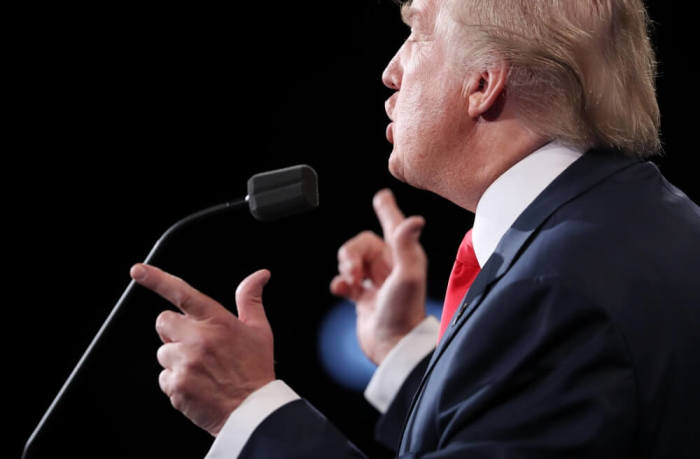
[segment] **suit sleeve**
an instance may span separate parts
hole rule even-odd
[[[298,399],[288,402],[275,410],[261,422],[247,440],[239,457],[248,459],[281,457],[290,458],[324,457],[343,458],[357,458],[365,456],[337,430],[324,416],[305,400]],[[385,412],[377,424],[375,431],[376,440],[391,450],[397,451],[401,429],[413,396],[432,354],[428,353],[415,366],[405,378]]]
[[[276,402],[276,409],[270,409],[261,415],[257,406],[254,414],[260,418],[252,424],[245,419],[244,427],[250,426],[250,433],[243,435],[236,431],[245,430],[238,427],[229,429],[229,438],[245,437],[243,441],[236,442],[242,446],[238,449],[228,448],[243,457],[320,457],[324,455],[331,457],[363,457],[359,451],[319,412],[305,400],[284,397],[284,403],[278,403],[277,389],[292,391],[280,383],[274,394],[274,400],[264,405],[272,407]],[[376,441],[395,451],[400,431],[411,399],[426,367],[436,341],[439,324],[435,318],[429,316],[395,347],[376,371],[365,392],[366,399],[383,414],[376,428]],[[225,451],[220,446],[216,451]]]
[[[557,457],[580,458],[612,458],[631,457],[636,429],[636,385],[632,361],[624,338],[609,311],[575,287],[570,287],[563,280],[539,278],[516,282],[492,292],[453,336],[442,352],[428,379],[404,436],[405,457],[446,458],[542,458]]]
[[[262,387],[245,399],[241,405],[232,412],[213,443],[205,459],[228,459],[238,457],[249,438],[261,422],[278,409],[288,403],[301,398],[281,380],[275,380]]]
[[[387,409],[380,418],[375,427],[375,439],[383,445],[393,451],[398,451],[401,432],[408,413],[413,398],[430,360],[432,353],[426,356],[415,366],[396,393]]]
[[[336,458],[361,458],[365,457],[349,440],[318,411],[305,400],[301,399],[289,403],[281,407],[261,423],[245,445],[239,457],[247,459],[266,459],[275,458],[296,459],[321,457]]]

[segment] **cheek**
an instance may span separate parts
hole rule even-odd
[[[393,131],[394,148],[389,160],[389,171],[397,178],[420,188],[424,187],[439,171],[445,158],[449,158],[461,134],[459,126],[461,92],[459,87],[452,85],[448,87],[445,82],[451,81],[446,78],[442,83],[430,80],[430,84],[413,80],[403,88],[396,102]]]
[[[453,124],[454,119],[459,114],[462,100],[460,87],[449,86],[443,81],[430,81],[424,84],[414,86],[406,94],[402,94],[397,101],[396,113],[398,114],[400,123],[407,129],[402,134],[412,136],[439,135]]]
[[[407,94],[405,98],[399,100],[397,104],[395,129],[394,134],[395,139],[398,145],[414,144],[418,142],[427,140],[427,135],[434,134],[436,122],[435,116],[437,115],[433,101],[426,97],[422,98],[412,94]]]
[[[408,160],[415,162],[422,162],[444,143],[453,130],[454,123],[449,114],[444,111],[443,107],[425,104],[407,112],[404,117],[398,125],[398,129],[394,132],[395,144],[403,154],[409,156]]]

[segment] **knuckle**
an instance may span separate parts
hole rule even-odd
[[[375,233],[369,230],[364,230],[343,244],[338,251],[338,260],[340,261],[352,258],[356,258],[364,256],[369,251],[376,246],[378,242],[381,243],[382,239]]]
[[[174,298],[175,300],[175,305],[181,308],[185,307],[189,304],[191,300],[191,296],[189,292],[185,290],[181,289],[180,289],[178,290],[177,290]]]
[[[161,366],[166,367],[165,363],[166,351],[165,346],[160,346],[158,349],[156,354],[157,360]]]
[[[200,335],[194,336],[188,346],[193,360],[198,360],[203,358],[211,352],[212,346],[208,339],[206,337]]]
[[[164,393],[169,395],[171,392],[171,390],[168,383],[168,373],[170,373],[166,370],[162,370],[159,375],[158,379],[159,385],[161,389]]]
[[[346,258],[348,258],[349,254],[348,242],[347,242],[341,246],[338,250],[337,255],[338,260],[340,261]]]
[[[197,359],[188,359],[182,362],[182,370],[184,375],[188,375],[197,372],[201,364],[199,360]]]
[[[377,239],[378,237],[375,233],[369,230],[364,230],[357,235],[356,239],[358,242],[365,243],[369,242],[369,241]]]
[[[405,253],[410,250],[411,250],[412,246],[410,242],[401,237],[401,235],[395,232],[389,236],[391,241],[391,245],[397,250],[401,250],[404,254]]]
[[[181,411],[184,409],[186,402],[186,398],[183,394],[175,393],[169,396],[171,404],[176,410]]]
[[[338,271],[342,274],[351,275],[356,265],[355,261],[348,259],[346,259],[338,263]]]
[[[190,379],[187,373],[188,372],[178,371],[173,374],[171,384],[171,395],[179,394],[180,395],[187,393],[189,389],[189,381]]]
[[[162,331],[166,329],[171,321],[172,317],[172,311],[167,310],[162,312],[157,316],[155,325],[157,331]]]

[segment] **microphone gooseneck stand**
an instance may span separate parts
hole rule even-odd
[[[135,281],[131,280],[114,307],[87,348],[56,396],[28,440],[22,456],[23,459],[27,457],[28,447],[61,400],[66,390],[79,373],[85,361],[87,360],[116,315],[128,298],[136,285]],[[237,210],[248,206],[249,195],[242,199],[219,204],[191,214],[170,226],[157,241],[143,262],[149,264],[176,232],[204,218],[219,215],[233,210]]]

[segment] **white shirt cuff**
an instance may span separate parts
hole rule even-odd
[[[366,400],[382,413],[385,413],[404,382],[416,365],[435,348],[439,330],[439,322],[434,316],[428,316],[392,349],[374,373],[364,393]]]
[[[300,398],[295,392],[281,380],[275,380],[265,385],[248,396],[230,415],[214,441],[205,459],[232,459],[238,457],[244,446],[256,428],[263,422],[265,418],[284,405]]]

